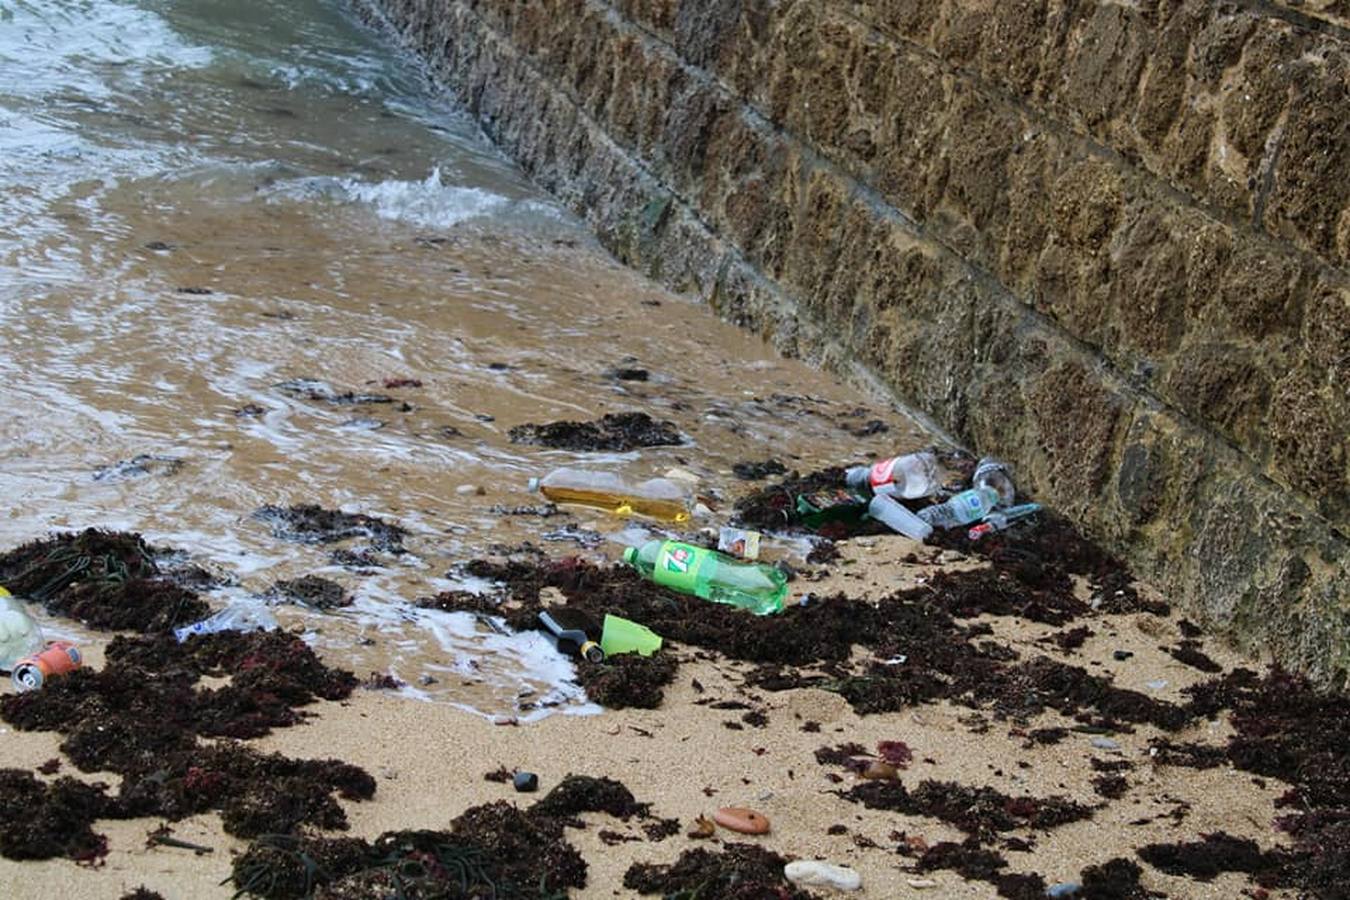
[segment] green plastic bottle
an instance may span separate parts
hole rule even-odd
[[[758,615],[774,614],[782,611],[787,593],[787,577],[781,570],[768,565],[741,561],[715,551],[674,541],[652,540],[640,548],[630,547],[624,551],[624,559],[649,580],[682,593],[748,610]]]

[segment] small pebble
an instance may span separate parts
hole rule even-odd
[[[419,681],[423,686],[428,686],[433,685],[439,682],[439,679],[432,675],[425,673],[420,676]]]
[[[514,787],[517,792],[535,792],[538,788],[538,778],[537,774],[523,771],[518,771],[513,778],[513,783]]]
[[[1072,897],[1076,896],[1081,892],[1082,886],[1078,883],[1070,882],[1054,884],[1046,890],[1046,896],[1053,898]]]
[[[877,780],[897,780],[898,776],[896,767],[881,760],[877,760],[869,763],[861,774],[864,779]]]
[[[1132,651],[1124,650],[1117,650],[1113,652],[1113,658],[1117,661],[1124,661],[1130,658],[1134,655]]]
[[[929,879],[907,879],[906,884],[913,888],[920,890],[935,887],[937,886],[937,882]]]
[[[456,489],[456,493],[463,496],[474,495],[481,496],[486,494],[485,490],[481,485],[465,484],[461,484]]]
[[[768,819],[756,811],[739,807],[723,807],[714,812],[713,819],[716,824],[733,831],[746,834],[764,834],[769,832],[770,826]]]
[[[1094,737],[1091,741],[1091,745],[1096,748],[1106,750],[1115,750],[1120,749],[1119,743],[1112,739],[1104,737]]]

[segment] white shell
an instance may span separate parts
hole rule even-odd
[[[861,886],[861,876],[853,869],[824,862],[809,860],[799,860],[788,863],[784,870],[785,877],[795,885],[813,887],[828,887],[840,890],[858,890]]]

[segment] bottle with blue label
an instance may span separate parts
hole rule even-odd
[[[922,509],[917,514],[919,518],[936,528],[950,529],[983,519],[1000,503],[1000,492],[993,486],[978,486],[957,494],[945,502]]]
[[[640,548],[630,547],[625,550],[624,559],[644,577],[658,584],[679,592],[748,610],[760,616],[781,612],[788,592],[786,574],[772,566],[738,560],[713,550],[673,541],[652,540]]]

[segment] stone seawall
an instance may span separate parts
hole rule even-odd
[[[969,445],[1015,459],[1026,487],[1074,516],[1217,630],[1327,682],[1345,682],[1350,660],[1350,3],[1112,3],[1038,0],[782,0],[369,0],[535,180],[588,219],[615,255],[676,289],[699,294],[725,316],[768,335],[781,350],[881,382]]]

